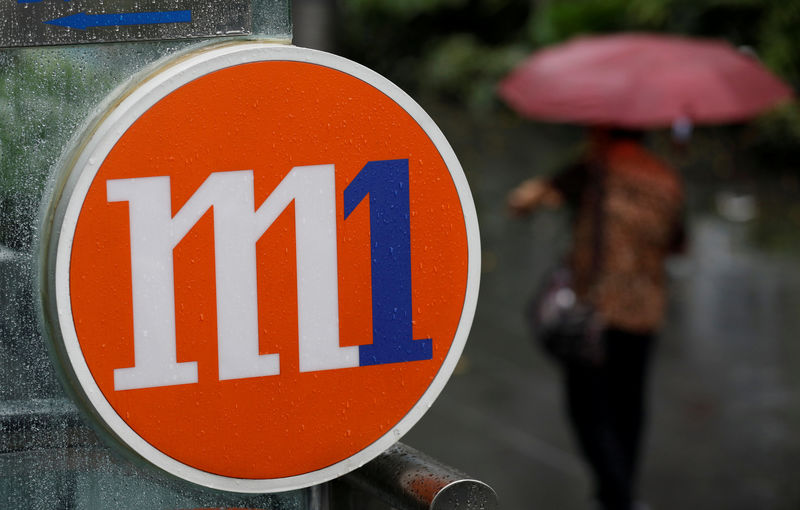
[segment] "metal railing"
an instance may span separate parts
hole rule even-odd
[[[498,497],[490,486],[436,460],[402,443],[398,443],[364,466],[334,482],[332,498],[334,510],[349,510],[364,509],[362,495],[367,494],[386,505],[397,510],[494,510],[498,508]]]

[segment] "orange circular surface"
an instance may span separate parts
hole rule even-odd
[[[468,258],[467,233],[459,196],[445,162],[425,132],[407,112],[378,89],[343,72],[315,64],[287,61],[247,63],[209,73],[173,91],[147,111],[122,135],[101,166],[85,198],[76,226],[69,271],[71,303],[78,341],[93,378],[114,410],[139,436],[166,455],[202,471],[233,478],[266,479],[287,477],[312,472],[351,457],[390,431],[416,404],[439,370],[455,336],[466,294]],[[413,339],[433,338],[433,358],[429,360],[310,372],[298,371],[297,290],[295,258],[294,206],[290,205],[257,243],[259,352],[280,354],[280,375],[219,381],[218,372],[213,213],[209,211],[174,249],[177,361],[197,361],[199,383],[120,391],[114,390],[114,369],[134,366],[130,233],[128,203],[107,201],[107,180],[169,175],[174,215],[213,171],[254,170],[256,207],[263,202],[294,166],[335,164],[340,337],[342,346],[368,344],[372,341],[369,210],[360,206],[344,221],[342,192],[368,161],[409,159]]]

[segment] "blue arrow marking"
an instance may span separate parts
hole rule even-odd
[[[51,20],[43,23],[81,30],[85,30],[90,27],[161,24],[166,23],[186,23],[192,21],[191,10],[174,11],[107,14],[87,14],[83,12]]]

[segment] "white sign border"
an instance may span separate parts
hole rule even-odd
[[[462,352],[473,320],[478,297],[481,253],[477,216],[467,181],[456,155],[437,125],[413,99],[391,82],[367,68],[344,58],[320,51],[273,43],[245,42],[209,49],[168,64],[132,91],[106,113],[69,169],[67,186],[58,198],[50,243],[56,243],[54,275],[50,281],[54,288],[45,289],[53,293],[58,325],[50,325],[61,338],[74,378],[80,387],[72,389],[82,393],[102,420],[101,424],[127,447],[153,465],[179,478],[214,489],[244,493],[280,492],[312,486],[344,475],[376,457],[400,439],[423,415],[439,395],[453,371]],[[106,399],[93,377],[80,348],[72,316],[69,276],[72,245],[79,215],[90,186],[106,157],[123,134],[148,110],[167,95],[194,80],[217,70],[258,61],[292,61],[316,64],[346,73],[371,85],[400,105],[421,127],[434,144],[447,166],[459,195],[466,228],[468,248],[468,267],[466,293],[460,320],[450,350],[431,384],[412,408],[394,427],[376,441],[348,458],[321,469],[294,476],[270,479],[242,479],[213,474],[187,465],[163,453],[139,436],[117,413]]]

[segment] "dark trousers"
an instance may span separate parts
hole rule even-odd
[[[568,413],[580,447],[593,472],[597,497],[605,510],[630,510],[632,505],[639,453],[645,413],[645,389],[650,355],[654,341],[652,334],[634,334],[618,330],[609,330],[604,334],[605,354],[604,362],[597,364],[565,363],[566,392]]]

